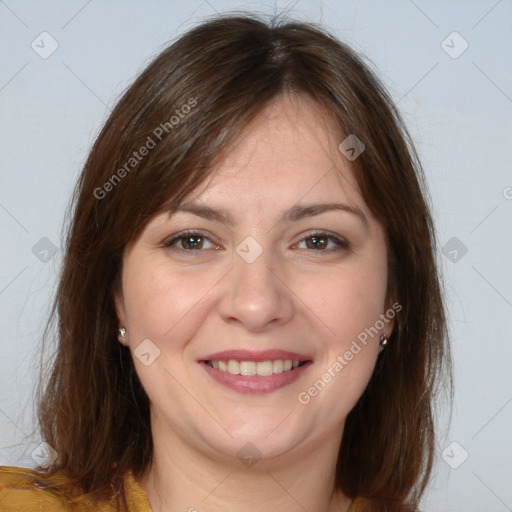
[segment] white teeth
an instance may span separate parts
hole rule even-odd
[[[256,366],[256,371],[257,375],[262,376],[269,376],[273,374],[273,362],[269,360],[270,361],[266,361],[258,362]]]
[[[227,370],[230,374],[239,375],[241,371],[239,362],[235,360],[229,360],[227,366]]]
[[[235,375],[256,376],[254,375],[265,377],[273,374],[277,374],[297,368],[301,365],[298,360],[288,360],[270,360],[257,362],[251,361],[239,361],[235,360],[221,361],[208,361],[207,364],[215,369]]]
[[[239,363],[240,365],[240,374],[248,376],[252,375],[256,375],[256,363],[252,361],[243,361]]]
[[[273,373],[277,374],[283,372],[283,369],[284,365],[283,360],[277,360],[273,361]]]

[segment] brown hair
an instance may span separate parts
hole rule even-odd
[[[109,497],[121,488],[122,475],[129,469],[139,476],[152,461],[152,446],[148,398],[136,374],[130,352],[117,341],[118,322],[112,294],[118,289],[124,247],[134,240],[152,217],[176,204],[205,180],[245,127],[269,101],[284,93],[301,93],[315,100],[334,118],[343,134],[355,134],[365,145],[365,150],[353,164],[364,200],[386,231],[389,255],[389,296],[403,306],[386,350],[379,357],[371,381],[347,419],[338,460],[336,483],[349,497],[368,497],[367,511],[415,511],[430,476],[434,452],[433,398],[444,374],[451,385],[451,368],[442,295],[435,258],[435,237],[421,166],[397,109],[373,72],[352,50],[317,24],[242,14],[217,16],[196,26],[159,54],[131,85],[114,108],[94,144],[74,192],[72,220],[67,231],[65,256],[51,317],[58,315],[58,345],[46,383],[41,380],[38,396],[38,417],[43,439],[59,453],[48,473],[64,470],[73,484],[92,496]]]

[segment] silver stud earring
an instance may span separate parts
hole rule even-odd
[[[379,345],[384,348],[387,344],[388,343],[388,339],[386,335],[384,334],[380,337],[379,341]]]
[[[126,330],[125,328],[119,328],[119,332],[122,338],[125,338]]]

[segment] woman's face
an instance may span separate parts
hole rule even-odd
[[[386,313],[387,263],[385,234],[361,197],[348,160],[336,149],[341,140],[332,122],[322,115],[311,100],[298,96],[277,98],[260,114],[225,161],[216,168],[210,180],[192,193],[175,213],[156,215],[124,253],[122,291],[115,299],[121,326],[127,329],[123,342],[130,347],[138,375],[150,400],[153,432],[186,443],[214,457],[233,457],[241,450],[253,450],[265,458],[316,447],[328,438],[340,440],[345,418],[361,395],[372,374],[379,351],[379,335],[390,334],[394,323]]]

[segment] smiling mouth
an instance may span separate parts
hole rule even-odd
[[[287,359],[276,359],[256,362],[252,361],[224,360],[212,361],[208,360],[203,363],[216,370],[234,375],[268,377],[272,375],[292,371],[306,364],[311,361],[302,361]]]

